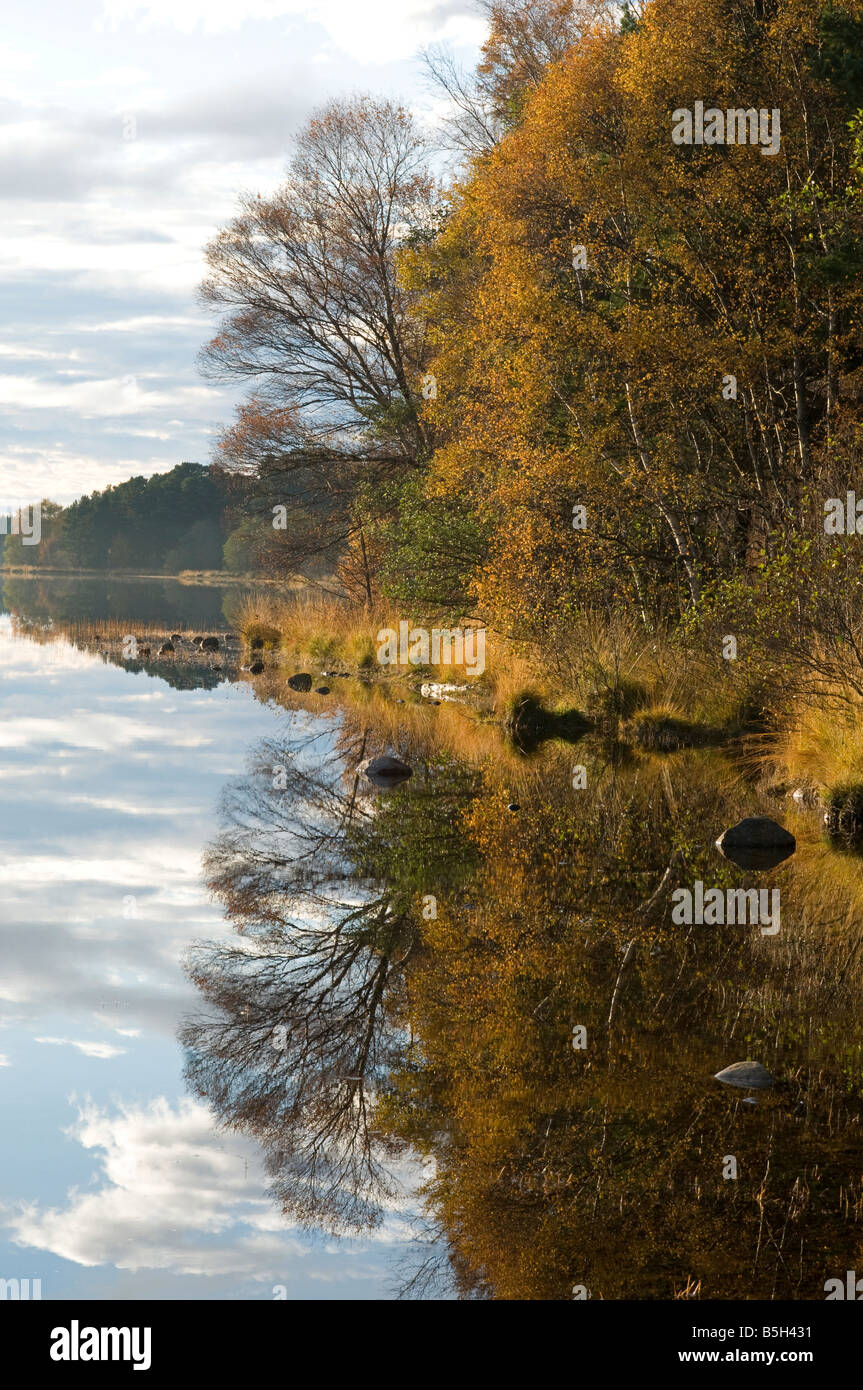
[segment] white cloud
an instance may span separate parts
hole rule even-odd
[[[42,1036],[33,1039],[38,1043],[73,1047],[85,1055],[90,1057],[107,1060],[117,1056],[124,1055],[125,1049],[116,1047],[110,1044],[102,1042]]]
[[[99,380],[53,383],[32,376],[0,375],[0,405],[13,408],[74,410],[86,418],[90,416],[120,416],[144,414],[157,408],[193,405],[199,406],[209,400],[218,398],[218,392],[204,386],[176,387],[171,390],[143,390],[135,375]]]
[[[377,0],[373,10],[350,0],[185,0],[179,5],[173,0],[104,0],[103,19],[113,29],[132,23],[140,30],[169,27],[190,34],[197,30],[213,34],[236,30],[247,23],[292,19],[320,24],[336,47],[362,63],[379,63],[411,57],[425,41],[445,39],[462,43],[480,43],[486,27],[467,0],[450,0],[441,4],[433,0]]]

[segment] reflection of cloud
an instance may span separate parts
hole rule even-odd
[[[16,1243],[44,1249],[82,1265],[110,1263],[124,1269],[160,1268],[182,1273],[276,1274],[285,1264],[278,1258],[294,1251],[292,1243],[268,1233],[256,1234],[248,1217],[263,1214],[267,1204],[258,1178],[245,1176],[244,1156],[224,1149],[224,1141],[216,1137],[208,1108],[183,1100],[176,1111],[162,1097],[145,1108],[126,1107],[112,1116],[90,1104],[81,1109],[68,1135],[99,1156],[104,1182],[98,1192],[70,1192],[65,1208],[41,1209],[35,1204],[7,1217]]]
[[[95,1023],[170,1035],[195,996],[180,967],[183,952],[193,939],[225,932],[217,905],[210,901],[200,877],[201,849],[216,828],[216,806],[226,777],[240,772],[246,743],[272,727],[273,717],[239,687],[201,701],[195,691],[175,693],[145,674],[121,670],[61,642],[46,646],[10,635],[8,619],[0,619],[0,684],[4,713],[0,733],[4,780],[16,790],[0,806],[0,861],[3,884],[0,1023],[23,1024],[45,1036],[87,1039]],[[129,895],[136,898],[137,919],[124,916]]]
[[[260,1175],[255,1170],[254,1149],[233,1136],[229,1148],[215,1131],[208,1108],[186,1099],[175,1109],[162,1097],[144,1108],[126,1107],[112,1115],[91,1104],[82,1108],[68,1135],[99,1156],[104,1182],[98,1192],[70,1192],[65,1207],[41,1208],[35,1203],[17,1211],[5,1211],[15,1243],[42,1249],[85,1266],[109,1263],[126,1270],[165,1269],[184,1274],[226,1274],[278,1281],[298,1257],[315,1258],[310,1246],[285,1228],[264,1192]],[[356,1277],[368,1276],[366,1260],[356,1259]]]
[[[0,1067],[8,1067],[12,1065],[12,1064],[9,1058],[6,1054],[0,1054]]]
[[[41,1044],[52,1044],[73,1047],[85,1055],[95,1058],[108,1059],[125,1054],[126,1049],[116,1047],[108,1043],[43,1036],[36,1036],[34,1041]]]

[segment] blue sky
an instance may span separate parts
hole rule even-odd
[[[281,181],[293,134],[317,105],[339,94],[370,91],[401,98],[431,127],[440,111],[416,55],[429,43],[447,43],[468,67],[485,32],[470,0],[311,0],[80,0],[73,7],[58,0],[13,0],[4,10],[0,72],[0,502],[17,503],[47,495],[61,502],[129,476],[167,470],[182,460],[208,461],[216,432],[230,418],[236,394],[201,379],[194,362],[214,323],[195,302],[206,243],[233,214],[240,191],[269,192]]]

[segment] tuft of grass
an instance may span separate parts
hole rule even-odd
[[[850,684],[820,681],[812,687],[802,690],[775,719],[777,731],[766,743],[763,760],[779,770],[784,779],[793,785],[815,788],[826,801],[829,787],[835,790],[863,784],[863,695]]]

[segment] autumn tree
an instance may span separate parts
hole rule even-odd
[[[450,106],[443,123],[450,146],[465,156],[478,156],[492,148],[519,119],[529,93],[540,84],[548,68],[564,57],[585,32],[601,21],[612,26],[616,7],[603,0],[502,0],[479,0],[478,8],[488,23],[488,34],[481,51],[481,59],[475,72],[469,75],[460,69],[451,51],[444,46],[432,46],[423,53],[425,65],[434,88],[447,97]]]
[[[770,562],[794,528],[809,524],[809,497],[835,464],[835,442],[857,419],[860,194],[856,176],[854,65],[839,49],[863,35],[854,5],[842,8],[843,26],[795,0],[762,7],[711,0],[696,12],[678,0],[655,0],[625,33],[598,24],[583,34],[528,94],[520,119],[459,186],[446,228],[431,246],[404,258],[406,280],[421,295],[433,332],[439,399],[426,407],[439,441],[426,492],[466,499],[494,535],[477,586],[479,601],[510,632],[546,636],[597,595],[605,602],[635,601],[643,612],[678,613],[699,602],[706,586]],[[781,112],[781,139],[772,155],[753,143],[686,146],[671,139],[675,113],[702,94],[705,106]],[[585,507],[586,527],[573,529],[574,507]]]
[[[223,316],[218,332],[203,353],[203,369],[217,377],[252,382],[253,392],[220,442],[219,461],[228,471],[254,476],[262,525],[270,524],[272,506],[287,505],[298,521],[291,529],[295,567],[300,569],[311,554],[336,555],[359,526],[370,496],[384,481],[413,470],[430,451],[430,433],[417,408],[427,351],[423,320],[412,313],[412,296],[396,280],[395,260],[398,249],[434,226],[438,194],[427,165],[424,139],[407,111],[393,102],[363,98],[333,102],[316,114],[298,137],[285,184],[269,197],[245,197],[239,214],[208,247],[209,274],[201,289],[204,302]]]

